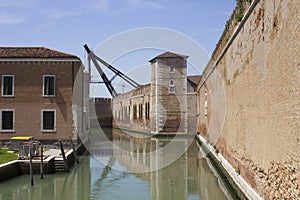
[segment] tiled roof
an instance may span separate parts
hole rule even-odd
[[[188,80],[196,85],[198,85],[199,82],[201,78],[201,75],[195,75],[193,76],[187,76],[187,78]]]
[[[188,56],[181,54],[174,53],[172,52],[167,52],[169,51],[166,52],[161,54],[150,60],[149,62],[151,62],[156,59],[161,58],[178,58],[178,57],[186,59],[187,57],[188,59]]]
[[[0,47],[0,58],[67,58],[80,59],[76,56],[71,54],[65,53],[55,50],[44,47]]]

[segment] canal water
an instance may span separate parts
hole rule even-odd
[[[158,139],[144,138],[138,138],[119,131],[114,131],[109,137],[108,141],[102,141],[96,136],[92,138],[92,142],[89,142],[88,147],[92,152],[91,155],[80,156],[80,162],[68,173],[60,173],[44,175],[44,179],[40,179],[40,175],[34,175],[34,186],[30,185],[29,175],[23,175],[4,182],[0,183],[0,200],[41,200],[39,199],[48,200],[60,199],[69,200],[86,200],[90,199],[97,200],[141,200],[192,200],[205,199],[214,200],[231,199],[223,184],[222,180],[217,176],[206,157],[202,154],[196,141],[186,142],[190,139],[170,139],[162,138]],[[169,164],[165,164],[161,165],[163,158],[173,157],[173,152],[159,152],[158,149],[166,146],[174,141],[180,150],[180,143],[189,144],[187,151],[183,152],[179,157]],[[122,147],[123,151],[115,150],[106,144],[110,142],[118,147]],[[97,130],[93,132],[97,136]],[[148,154],[152,152],[155,154]]]

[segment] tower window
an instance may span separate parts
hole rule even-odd
[[[169,71],[170,73],[174,73],[175,70],[173,66],[172,65],[169,69]]]
[[[169,84],[169,93],[175,93],[175,89],[174,80],[172,79],[170,79]]]

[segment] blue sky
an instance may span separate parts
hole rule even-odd
[[[0,0],[0,29],[1,33],[0,42],[0,46],[44,46],[76,55],[84,60],[84,55],[83,44],[87,43],[92,48],[96,46],[110,37],[121,32],[133,29],[147,27],[158,27],[170,29],[180,32],[192,38],[204,48],[206,52],[210,55],[214,49],[225,26],[226,21],[235,7],[236,1],[234,0],[225,1],[221,0],[127,0],[41,0]]]
[[[224,1],[220,0],[132,0],[36,0],[0,0],[0,28],[1,32],[0,43],[1,46],[44,46],[75,54],[82,58],[83,51],[82,45],[87,42],[92,48],[109,37],[120,32],[134,28],[149,27],[159,27],[172,29],[183,33],[193,38],[205,48],[209,54],[212,52],[224,28],[226,20],[228,19],[235,5],[235,0]]]

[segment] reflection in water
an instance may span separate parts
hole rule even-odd
[[[189,149],[170,165],[159,170],[151,171],[151,168],[156,167],[161,164],[164,159],[171,157],[172,152],[156,151],[168,144],[171,140],[163,139],[139,138],[130,136],[123,133],[114,131],[112,135],[113,145],[95,139],[90,140],[99,142],[90,146],[94,157],[86,156],[82,156],[78,165],[69,173],[62,173],[50,175],[45,175],[42,181],[38,175],[34,176],[35,185],[31,187],[28,175],[21,176],[7,181],[0,184],[0,199],[25,199],[84,199],[119,200],[134,199],[165,200],[170,199],[174,200],[197,199],[227,199],[218,182],[219,182],[208,166],[207,161],[201,154],[197,146],[196,142],[193,142]],[[182,138],[181,140],[175,141],[178,148],[188,142]],[[148,172],[143,173],[131,173],[130,170],[139,168]],[[99,160],[107,162],[109,166],[104,166]],[[114,145],[120,148],[111,148]],[[148,154],[148,152],[153,152],[156,154]]]
[[[9,180],[4,182],[0,183],[0,200],[37,200],[72,199],[90,199],[90,175],[89,171],[90,161],[89,156],[82,156],[80,159],[80,164],[76,165],[76,170],[72,170],[68,173],[48,174],[44,175],[44,179],[40,179],[40,175],[34,175],[34,184],[32,187],[30,183],[29,175],[23,175]]]
[[[170,199],[178,200],[193,199],[228,199],[221,188],[221,182],[213,173],[208,165],[207,161],[200,152],[198,147],[196,141],[193,141],[191,146],[185,151],[186,145],[192,143],[184,139],[161,139],[141,138],[123,133],[122,131],[114,130],[112,134],[112,143],[102,142],[99,139],[93,138],[90,147],[94,157],[102,162],[106,163],[109,167],[110,173],[106,173],[94,182],[100,181],[103,186],[97,195],[94,189],[93,197],[100,196],[109,199],[140,199],[139,196],[145,199],[161,200]],[[165,164],[168,159],[176,160],[171,164],[158,170],[154,170]],[[173,142],[173,146],[166,151],[161,150]],[[103,184],[103,179],[106,179],[106,184]],[[130,173],[136,171],[144,173]],[[110,184],[116,188],[106,186]],[[180,157],[178,152],[182,152]],[[178,155],[177,159],[173,158]]]

